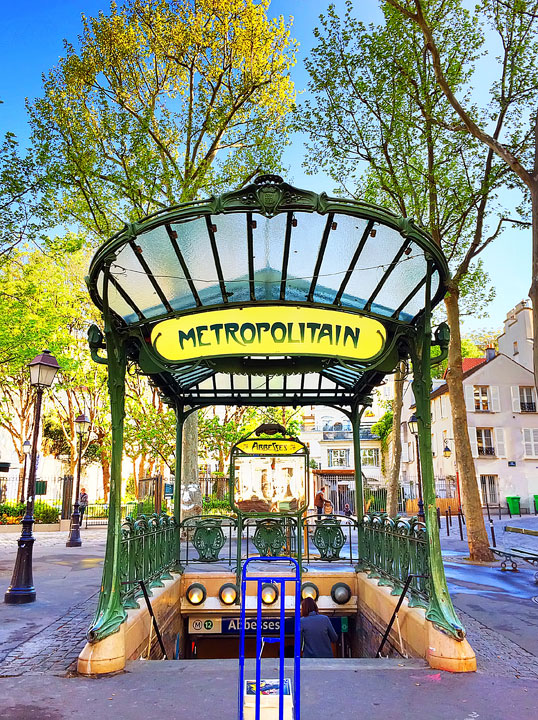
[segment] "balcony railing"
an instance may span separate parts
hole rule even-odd
[[[534,402],[520,402],[521,412],[536,412],[536,403]]]
[[[337,430],[323,430],[323,440],[353,440],[353,431]]]
[[[495,449],[492,447],[480,447],[479,445],[478,450],[478,455],[485,456],[495,456]]]

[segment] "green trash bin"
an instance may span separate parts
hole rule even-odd
[[[520,496],[507,496],[506,499],[511,515],[521,515],[520,508]]]
[[[534,510],[535,514],[538,514],[538,495],[534,495]]]

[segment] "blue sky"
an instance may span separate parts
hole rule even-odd
[[[62,54],[64,37],[74,44],[81,29],[80,14],[96,15],[100,9],[107,11],[109,3],[96,0],[49,0],[45,3],[41,0],[28,0],[20,3],[5,3],[3,9],[3,40],[0,46],[0,65],[2,72],[0,83],[0,134],[10,129],[24,143],[28,135],[25,107],[25,97],[34,97],[41,92],[41,74],[54,65]],[[489,319],[468,318],[464,319],[464,332],[501,328],[506,312],[527,295],[531,279],[531,241],[530,230],[515,229],[507,231],[483,253],[483,258],[496,290],[496,297],[489,307]],[[293,35],[299,40],[300,46],[297,66],[293,72],[298,91],[306,86],[307,76],[302,63],[314,41],[312,31],[320,13],[325,12],[329,0],[273,0],[271,7],[272,14],[294,15]],[[301,138],[297,136],[286,154],[286,161],[290,168],[289,179],[296,184],[319,192],[323,190],[331,192],[333,184],[325,175],[306,176],[301,166],[304,156],[304,146]],[[356,0],[355,5],[362,20],[367,23],[375,19],[377,11],[377,0]],[[343,10],[344,2],[340,0],[333,2],[339,10]]]

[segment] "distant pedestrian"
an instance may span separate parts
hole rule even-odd
[[[324,492],[324,486],[318,492],[315,497],[314,502],[315,507],[317,508],[317,512],[318,516],[321,516],[323,511],[325,501]]]
[[[88,499],[88,495],[86,492],[85,488],[81,488],[79,499],[79,512],[80,516],[79,521],[79,527],[82,527],[83,516],[87,509],[89,503]]]
[[[344,507],[344,514],[346,517],[350,517],[352,514],[352,512],[348,503],[346,503]]]
[[[338,637],[328,617],[324,615],[319,615],[318,606],[312,597],[306,597],[301,604],[301,644],[304,658],[329,658],[333,657],[333,653],[331,643],[335,643]]]

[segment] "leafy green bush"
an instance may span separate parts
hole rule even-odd
[[[213,511],[218,511],[224,513],[231,512],[231,507],[229,497],[225,496],[224,498],[220,499],[214,494],[208,496],[204,496],[203,501],[202,499],[203,512],[207,514]]]
[[[57,523],[59,514],[58,509],[49,505],[41,504],[35,507],[34,515],[36,522],[45,524],[48,523]]]
[[[0,505],[0,515],[4,515],[8,517],[13,517],[24,516],[26,508],[26,504],[20,503],[7,502]]]

